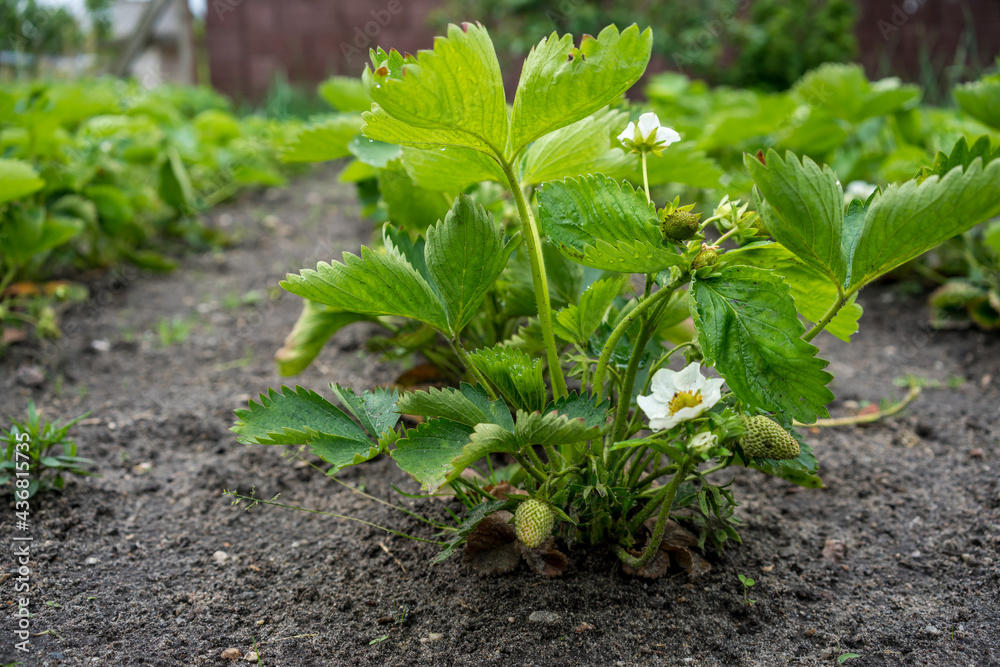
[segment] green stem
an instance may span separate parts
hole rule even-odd
[[[625,437],[628,415],[633,393],[635,378],[642,357],[651,335],[649,323],[646,318],[642,318],[639,330],[623,381],[622,388],[617,407],[613,433],[616,442]]]
[[[644,188],[647,200],[647,203],[651,201],[650,191],[647,167],[647,153],[643,150],[641,157],[642,168]]]
[[[802,340],[808,342],[815,338],[832,320],[846,303],[848,298],[843,292],[842,288],[838,288],[839,295],[838,298],[820,321],[815,324],[811,329],[802,336]]]
[[[546,481],[546,477],[537,469],[531,465],[526,457],[520,454],[512,454],[516,461],[520,464],[522,468],[538,481],[541,484]]]
[[[649,309],[670,296],[687,279],[681,277],[645,299],[624,318],[612,332],[600,355],[592,386],[593,391],[600,401],[603,391],[604,377],[608,369],[608,365],[613,351],[618,342],[635,321]],[[632,388],[628,388],[629,393]]]
[[[673,502],[681,483],[687,475],[688,461],[685,457],[671,482],[646,507],[660,505],[660,512],[649,543],[639,557],[633,556],[621,546],[616,545],[615,550],[616,555],[626,564],[633,568],[638,569],[643,567],[650,562],[659,549]],[[630,522],[630,528],[633,532],[636,528]],[[641,526],[645,518],[635,526]]]
[[[510,164],[504,160],[500,161],[515,200],[524,231],[524,236],[527,246],[539,319],[542,330],[554,395],[562,398],[569,395],[560,364],[558,352],[553,331],[551,306],[544,260],[541,251],[541,241],[536,224],[527,205],[516,176]]]
[[[656,510],[664,499],[669,495],[672,503],[673,494],[676,490],[671,491],[672,486],[679,486],[686,476],[688,464],[688,460],[686,458],[677,470],[677,474],[667,486],[663,487],[643,509],[634,517],[629,522],[629,529],[632,533],[639,528]],[[680,475],[681,471],[685,474]]]

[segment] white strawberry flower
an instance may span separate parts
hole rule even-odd
[[[640,116],[638,123],[630,122],[617,139],[630,151],[638,153],[649,152],[659,155],[661,151],[671,144],[681,140],[681,136],[673,129],[661,125],[657,115],[649,111]]]
[[[637,403],[649,418],[649,428],[654,431],[667,430],[679,424],[696,418],[714,406],[721,398],[721,390],[724,380],[719,378],[707,378],[701,374],[700,364],[693,362],[679,372],[668,369],[661,369],[653,376],[650,396],[637,396]]]
[[[845,202],[847,205],[856,198],[860,198],[862,201],[866,201],[874,193],[878,186],[867,182],[858,180],[850,182],[844,190]]]

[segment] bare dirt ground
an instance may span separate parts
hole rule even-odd
[[[240,446],[229,431],[235,409],[280,380],[271,360],[299,311],[299,299],[273,288],[285,273],[356,248],[371,236],[371,223],[359,220],[353,192],[325,168],[279,192],[249,196],[212,214],[213,223],[242,231],[240,243],[223,253],[192,256],[172,275],[149,275],[123,271],[92,279],[93,300],[65,316],[67,335],[54,347],[15,346],[0,363],[1,415],[23,416],[30,398],[51,418],[94,412],[75,432],[81,455],[95,459],[102,477],[71,480],[65,491],[32,499],[31,624],[31,653],[14,650],[13,578],[3,581],[0,661],[39,665],[222,665],[225,648],[259,652],[261,665],[675,665],[710,666],[833,665],[844,652],[860,654],[851,665],[1000,666],[1000,335],[973,331],[936,333],[926,328],[924,301],[881,286],[864,291],[862,331],[849,346],[826,336],[819,342],[836,375],[834,414],[846,414],[850,401],[874,401],[903,394],[891,381],[908,373],[942,381],[965,379],[957,389],[927,390],[902,416],[875,425],[810,432],[827,489],[806,491],[750,471],[735,471],[744,544],[710,560],[713,570],[696,582],[681,574],[652,582],[626,577],[609,554],[592,548],[571,550],[572,568],[562,579],[542,580],[524,568],[499,579],[480,579],[463,568],[458,559],[432,566],[433,548],[348,521],[272,507],[241,511],[221,491],[233,489],[310,508],[354,516],[430,538],[424,525],[354,494],[272,448]],[[338,333],[314,367],[293,382],[324,391],[331,380],[360,390],[393,381],[400,369],[363,353],[367,325],[356,325]],[[341,473],[342,480],[397,503],[391,484],[413,492],[415,485],[384,458]],[[16,370],[34,364],[47,375],[40,388],[21,385]],[[6,495],[0,529],[6,540],[14,536],[13,509]],[[753,606],[745,604],[738,574],[754,577]],[[440,502],[404,501],[424,513],[444,516]],[[1,571],[14,574],[17,565],[8,548]],[[535,611],[553,612],[548,624],[528,621]],[[106,353],[93,348],[95,339],[111,343]]]

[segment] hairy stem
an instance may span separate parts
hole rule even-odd
[[[562,371],[552,326],[551,306],[544,260],[541,250],[541,241],[537,227],[526,202],[518,180],[510,164],[501,159],[501,165],[508,180],[508,184],[515,199],[527,246],[537,307],[554,393],[557,398],[567,396],[568,392]]]
[[[667,520],[675,497],[681,483],[686,476],[689,465],[688,460],[684,459],[675,475],[670,482],[646,507],[660,505],[660,512],[649,543],[639,557],[633,556],[621,546],[616,545],[615,552],[619,559],[631,567],[638,569],[643,567],[650,562],[659,549],[662,542]],[[643,524],[639,522],[639,527]]]
[[[624,318],[612,332],[601,353],[593,380],[592,389],[599,401],[603,394],[604,377],[608,370],[611,355],[618,342],[632,325],[639,318],[649,309],[670,296],[676,289],[682,285],[686,278],[682,277],[659,290],[643,301]],[[627,391],[631,392],[631,386]]]
[[[820,321],[815,324],[811,329],[802,336],[802,340],[809,342],[817,336],[832,320],[846,303],[848,297],[844,294],[842,289],[838,288],[839,295],[837,299]]]
[[[454,340],[450,341],[453,349],[472,376],[486,389],[490,400],[497,400],[497,395],[489,383],[472,361],[468,353],[462,345],[460,340],[456,337]]]

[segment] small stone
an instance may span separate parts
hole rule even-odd
[[[95,557],[89,557],[85,561],[87,565],[95,565],[99,563],[99,560]]]
[[[529,623],[536,623],[550,625],[556,624],[561,621],[561,617],[555,613],[547,611],[536,611],[531,613],[528,619]]]
[[[932,625],[928,625],[924,628],[923,632],[927,635],[931,637],[939,637],[942,633],[936,626]]]
[[[258,662],[259,658],[258,653],[254,651],[250,651],[245,655],[243,659],[248,662]]]
[[[242,657],[242,652],[237,648],[228,648],[223,650],[221,654],[221,658],[228,660],[234,660],[238,659]]]
[[[264,624],[265,622],[265,620],[263,619],[259,619],[256,621],[256,625],[260,626]]]
[[[221,550],[217,550],[217,551],[213,553],[212,557],[215,562],[220,565],[225,563],[229,558],[229,556],[227,552]]]
[[[511,616],[512,617],[508,617],[508,621],[511,623],[513,623],[516,621],[515,617]]]
[[[45,381],[45,377],[41,370],[34,366],[27,365],[23,365],[18,367],[15,374],[16,381],[23,386],[32,387],[41,387]]]
[[[429,633],[427,639],[430,641],[439,641],[444,638],[443,637],[443,633]]]
[[[586,622],[581,622],[575,629],[576,632],[580,633],[595,630],[594,626]]]
[[[110,351],[111,345],[107,340],[97,339],[92,341],[90,345],[92,349],[98,352],[102,353],[106,353]]]

